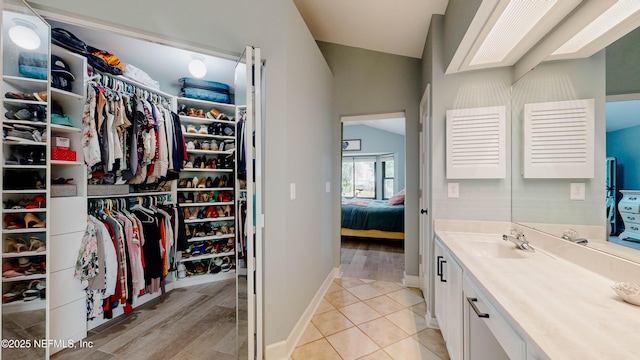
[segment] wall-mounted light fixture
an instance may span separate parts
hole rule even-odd
[[[29,50],[34,50],[39,48],[41,44],[41,39],[35,31],[37,26],[30,22],[26,20],[18,18],[13,18],[14,25],[8,30],[8,34],[13,43],[24,49]]]
[[[201,78],[206,75],[207,69],[204,59],[201,55],[193,54],[189,63],[188,68],[191,75],[196,78]]]

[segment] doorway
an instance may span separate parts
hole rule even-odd
[[[341,271],[343,276],[402,283],[404,279],[405,260],[404,251],[404,199],[405,177],[405,112],[355,116],[345,116],[341,118],[342,125],[341,224]]]

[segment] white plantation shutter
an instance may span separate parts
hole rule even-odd
[[[447,124],[446,147],[447,153],[446,170],[448,179],[501,179],[506,177],[506,133],[505,126],[506,118],[504,106],[447,110]]]
[[[524,105],[524,178],[594,178],[594,99],[589,99],[529,104]]]

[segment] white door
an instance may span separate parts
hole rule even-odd
[[[431,203],[430,194],[431,190],[430,183],[430,144],[429,140],[430,118],[430,84],[427,85],[420,104],[420,154],[419,158],[420,166],[420,181],[419,185],[420,203],[420,222],[419,220],[420,232],[419,248],[420,254],[420,283],[428,305],[430,302],[430,291],[431,275],[430,266],[432,257],[431,255],[433,247],[431,238],[432,228],[430,205]]]
[[[246,190],[240,189],[239,180],[236,185],[241,199],[244,191],[246,205],[246,220],[244,226],[246,237],[246,245],[245,271],[238,270],[238,292],[246,291],[247,299],[245,304],[239,303],[244,300],[242,296],[238,296],[238,309],[247,308],[247,318],[237,321],[247,321],[247,334],[238,333],[238,338],[241,343],[246,337],[248,359],[263,359],[263,351],[263,233],[264,225],[262,181],[262,151],[263,81],[263,68],[260,55],[260,49],[247,46],[241,60],[236,67],[236,104],[247,104],[238,108],[244,115],[243,140],[237,145],[236,164],[240,166],[240,156],[244,157],[244,168],[246,172]],[[246,289],[243,288],[244,280],[242,275],[246,275]]]

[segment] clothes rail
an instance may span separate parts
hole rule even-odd
[[[137,83],[133,80],[124,78],[123,76],[115,75],[99,72],[94,69],[94,75],[89,79],[97,82],[103,86],[117,92],[120,92],[135,95],[139,97],[158,104],[162,104],[169,107],[172,103],[172,96],[163,92],[149,88],[142,84]]]
[[[114,198],[140,197],[157,196],[167,196],[169,200],[171,196],[172,192],[168,191],[169,192],[158,192],[136,193],[119,194],[113,195],[92,195],[86,196],[90,200],[96,200]]]

